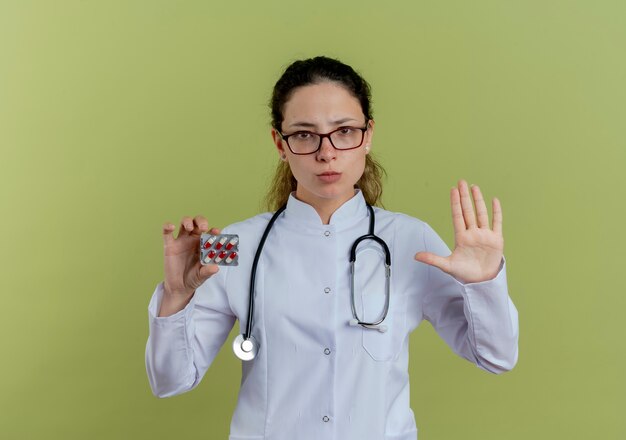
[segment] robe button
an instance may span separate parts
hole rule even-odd
[[[328,422],[330,420],[328,416],[324,416],[322,420],[325,422]]]
[[[324,234],[326,237],[330,236],[331,232],[330,234],[330,231],[325,231]]]

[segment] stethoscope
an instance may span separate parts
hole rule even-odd
[[[388,327],[382,324],[388,312],[390,295],[391,256],[387,245],[384,240],[374,234],[375,218],[373,208],[366,203],[370,218],[369,233],[356,239],[350,250],[350,266],[351,282],[350,286],[351,294],[351,306],[353,318],[348,323],[351,327],[360,325],[365,328],[386,332]],[[380,244],[385,254],[385,303],[381,318],[374,322],[366,322],[361,320],[356,312],[354,287],[356,254],[357,245],[365,240],[373,240]],[[254,312],[254,301],[256,270],[265,241],[274,223],[282,212],[287,208],[284,204],[280,209],[276,211],[270,220],[263,234],[257,249],[252,265],[249,298],[248,318],[245,333],[237,336],[233,342],[233,349],[237,357],[245,362],[254,359],[258,351],[259,344],[252,335],[252,320]]]

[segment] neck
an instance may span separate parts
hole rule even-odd
[[[320,217],[322,224],[326,225],[329,224],[332,214],[341,206],[356,194],[355,189],[349,194],[334,198],[321,198],[309,193],[305,193],[297,189],[295,195],[297,199],[310,205],[314,208]]]

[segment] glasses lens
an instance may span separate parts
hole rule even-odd
[[[363,135],[363,131],[359,129],[355,128],[346,127],[338,130],[330,135],[333,145],[338,149],[350,149],[354,148],[358,146],[362,143]]]
[[[316,134],[305,132],[300,132],[302,133],[297,133],[289,137],[288,142],[289,146],[295,154],[304,154],[313,152],[317,150],[320,142],[320,137]]]

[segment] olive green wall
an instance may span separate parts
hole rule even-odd
[[[453,247],[448,190],[461,178],[480,185],[489,202],[494,195],[502,201],[510,294],[520,312],[520,357],[516,369],[501,376],[490,375],[454,355],[426,322],[411,339],[411,403],[423,439],[626,439],[626,400],[624,324],[625,294],[620,274],[624,263],[626,80],[626,7],[624,1],[455,1],[357,2],[67,1],[0,1],[0,105],[1,295],[0,437],[10,439],[115,439],[226,438],[239,384],[240,367],[227,342],[197,390],[165,400],[151,395],[144,366],[148,299],[163,275],[161,224],[189,215],[203,214],[220,227],[256,214],[277,158],[270,141],[267,102],[272,87],[284,67],[295,59],[322,54],[340,58],[360,71],[373,86],[376,127],[373,149],[388,170],[384,206],[426,220]]]

